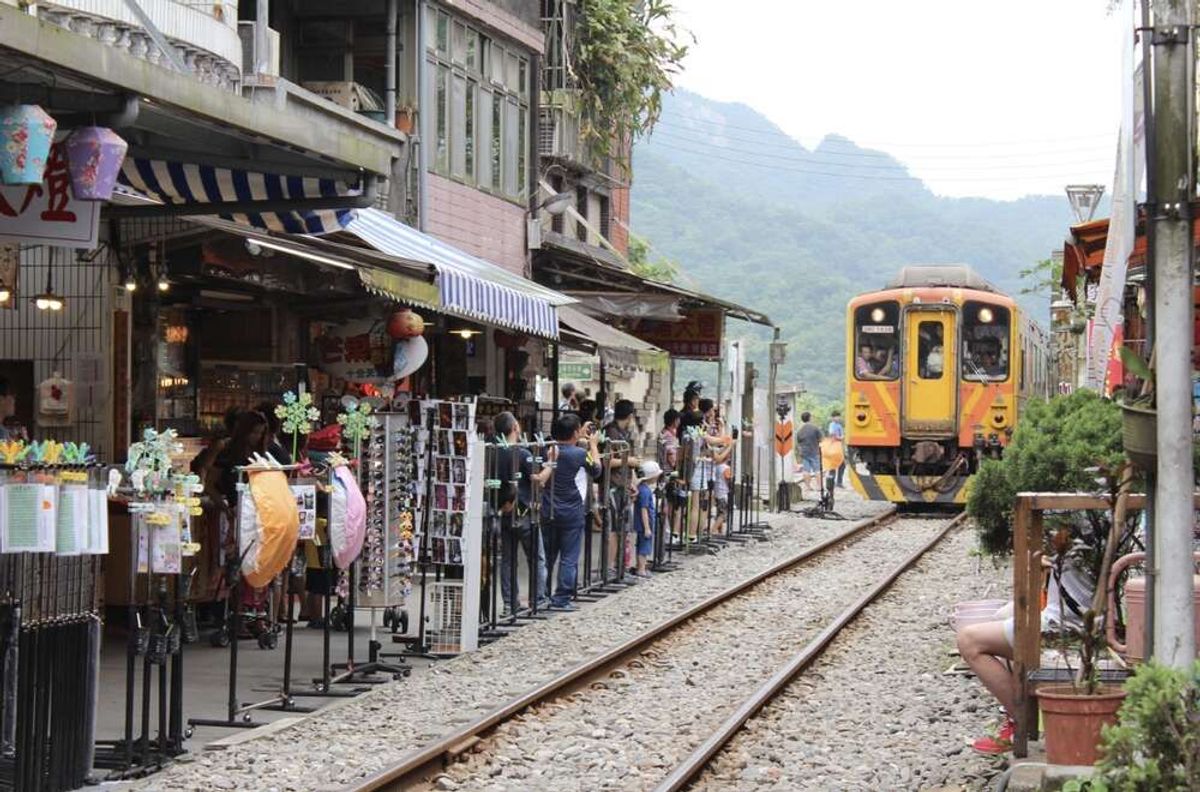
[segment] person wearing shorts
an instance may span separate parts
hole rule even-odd
[[[994,613],[991,621],[965,626],[957,632],[957,646],[961,657],[983,685],[999,702],[1005,711],[1005,719],[995,737],[985,736],[973,741],[972,746],[978,753],[999,754],[1010,750],[1015,727],[1014,714],[1017,710],[1019,680],[1011,669],[1011,661],[1015,655],[1015,620],[1013,603],[1009,602]],[[1046,607],[1041,610],[1041,628],[1043,632],[1054,629],[1062,623],[1078,627],[1082,622],[1082,610],[1090,606],[1094,585],[1076,565],[1069,562],[1063,565],[1061,583],[1055,571],[1050,574]],[[1050,561],[1043,558],[1043,565],[1053,568]]]
[[[810,412],[805,411],[801,413],[801,424],[796,434],[796,443],[801,462],[802,483],[807,485],[812,491],[817,492],[820,486],[819,482],[821,466],[820,451],[821,429],[811,422],[812,417]]]

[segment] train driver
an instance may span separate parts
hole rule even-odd
[[[1000,362],[1000,346],[997,339],[985,338],[976,342],[976,358],[977,364],[984,374],[989,377],[999,377],[1004,375],[1004,370]]]

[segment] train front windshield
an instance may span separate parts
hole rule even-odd
[[[900,364],[900,351],[898,342],[899,304],[893,300],[859,306],[855,311],[855,380],[889,381],[898,379]]]
[[[963,366],[963,379],[977,381],[1001,381],[1008,378],[1011,361],[1010,339],[1011,335],[1011,316],[1008,308],[984,303],[968,301],[964,303],[962,318]]]

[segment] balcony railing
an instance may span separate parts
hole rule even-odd
[[[235,90],[242,78],[242,46],[237,27],[237,0],[139,0],[141,8],[184,62],[185,67],[201,82]],[[166,57],[140,23],[138,18],[123,0],[51,0],[37,3],[39,17],[81,35],[87,36],[156,64],[161,63]]]

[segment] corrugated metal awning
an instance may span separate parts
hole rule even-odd
[[[669,356],[665,351],[597,320],[570,306],[558,308],[560,321],[564,327],[564,344],[572,345],[569,336],[574,336],[582,342],[577,346],[594,349],[607,366],[659,370],[667,367]]]

